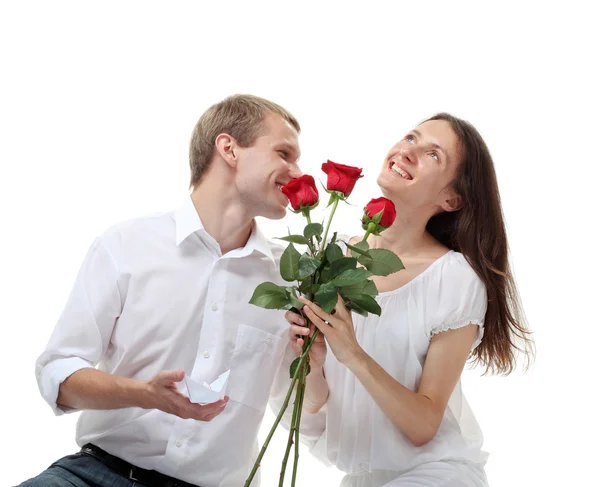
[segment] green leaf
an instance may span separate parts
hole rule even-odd
[[[298,244],[307,245],[308,245],[308,239],[301,235],[288,235],[290,236],[282,237],[277,237],[277,239]]]
[[[319,267],[321,263],[319,259],[312,257],[307,254],[302,254],[299,259],[298,269],[298,273],[297,277],[299,280],[303,280],[312,275]]]
[[[280,260],[280,273],[283,279],[289,282],[294,281],[298,279],[298,267],[300,258],[300,254],[295,248],[291,242],[283,253]]]
[[[298,357],[291,363],[289,371],[290,377],[291,378],[293,378],[296,373],[296,369],[298,368],[300,361],[300,357]]]
[[[303,233],[304,233],[304,237],[308,240],[312,237],[314,236],[318,236],[320,237],[323,231],[323,227],[322,224],[318,223],[311,223],[306,226]]]
[[[298,299],[297,292],[296,294],[296,289],[293,287],[286,287],[286,293],[289,303],[295,308],[299,310],[300,310],[304,307],[304,303]]]
[[[342,249],[336,244],[335,243],[331,243],[327,246],[326,251],[326,257],[328,261],[328,262],[332,263],[339,259],[343,258],[344,256]]]
[[[346,304],[347,308],[363,316],[368,316],[368,312],[359,306],[359,305],[352,301],[351,301]]]
[[[333,279],[330,283],[340,287],[347,286],[358,283],[366,279],[372,275],[369,271],[365,269],[360,268],[358,269],[353,269],[347,270],[343,272]]]
[[[311,288],[312,284],[310,279],[304,279],[300,284],[299,288],[299,292],[305,295],[307,295],[311,290]]]
[[[368,257],[369,255],[367,251],[368,249],[368,242],[364,241],[360,241],[355,245],[351,245],[347,242],[346,245],[352,252],[352,256],[354,257],[358,256],[355,254],[366,256]]]
[[[256,288],[249,302],[257,306],[268,309],[289,309],[289,302],[285,287],[277,285],[271,282],[264,282]]]
[[[321,285],[317,291],[314,296],[314,300],[326,313],[330,313],[334,308],[337,302],[338,298],[338,294],[335,286],[332,281]]]
[[[373,281],[367,279],[363,281],[352,285],[341,287],[339,288],[340,294],[346,298],[352,299],[351,298],[365,294],[367,295],[376,296],[378,293],[377,289]]]
[[[298,357],[291,363],[289,371],[290,377],[291,378],[293,378],[300,363],[300,357]],[[305,362],[306,372],[307,376],[310,372],[310,364],[309,364]]]
[[[386,249],[372,249],[368,251],[368,256],[360,256],[358,261],[366,268],[375,275],[380,276],[386,276],[398,271],[404,269],[403,263],[395,253]]]
[[[374,296],[378,295],[378,291],[376,286],[374,282],[373,281],[369,279],[365,281],[365,285],[362,291],[363,294]]]
[[[331,270],[330,266],[325,266],[320,272],[319,277],[319,281],[325,283],[325,282],[329,282],[331,279],[331,274],[330,270]]]
[[[338,259],[331,264],[330,269],[330,276],[334,278],[340,274],[344,271],[356,268],[358,262],[357,259],[350,257],[343,257]]]
[[[357,296],[352,299],[352,303],[356,304],[361,308],[366,311],[380,316],[381,312],[381,308],[377,302],[372,296],[366,295]]]

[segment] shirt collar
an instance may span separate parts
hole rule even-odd
[[[176,245],[178,246],[192,234],[200,230],[204,230],[203,225],[190,197],[188,197],[180,207],[174,212],[176,231]]]
[[[190,197],[184,201],[184,202],[174,213],[176,228],[176,238],[175,243],[178,246],[192,234],[201,231],[209,235],[206,231]],[[247,243],[243,248],[234,250],[226,255],[232,254],[231,257],[241,257],[245,255],[249,255],[254,251],[258,251],[270,259],[275,265],[275,260],[268,240],[264,235],[254,219],[252,227],[252,231]]]

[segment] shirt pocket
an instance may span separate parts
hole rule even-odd
[[[282,337],[248,325],[240,324],[238,330],[235,347],[233,352],[228,394],[231,400],[244,404],[261,412],[265,411],[274,377],[281,363],[285,349]]]

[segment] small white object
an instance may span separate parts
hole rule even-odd
[[[203,355],[204,355],[205,358],[209,358],[210,357],[210,353],[209,351],[205,351]]]
[[[211,307],[211,308],[213,311],[217,311],[218,307],[216,303],[213,303]]]
[[[268,337],[265,341],[267,345],[271,345],[272,343],[272,338]]]
[[[178,447],[178,448],[182,446],[182,442],[179,440],[178,439],[175,443],[176,447]]]
[[[224,398],[227,382],[230,374],[230,370],[223,373],[214,381],[210,384],[206,383],[207,382],[200,383],[187,376],[184,377],[184,382],[191,402],[198,403],[202,405],[218,401]]]

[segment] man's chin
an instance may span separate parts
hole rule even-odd
[[[273,220],[278,220],[283,219],[286,215],[286,207],[279,207],[277,208],[264,208],[258,216],[268,219]]]

